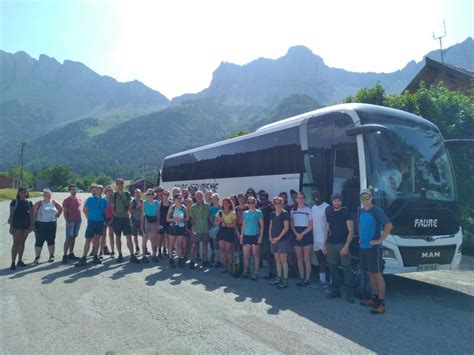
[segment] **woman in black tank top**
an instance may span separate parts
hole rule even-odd
[[[160,260],[163,256],[167,256],[166,246],[168,242],[168,234],[169,222],[167,222],[167,217],[168,211],[171,205],[169,198],[170,194],[168,190],[164,190],[162,194],[159,206],[160,226],[158,237],[158,241],[157,245],[158,251],[158,257]],[[162,246],[163,248],[163,255],[162,252]]]

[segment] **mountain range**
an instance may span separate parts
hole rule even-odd
[[[371,87],[379,81],[388,93],[400,93],[423,66],[423,62],[410,62],[402,69],[392,73],[356,73],[327,66],[321,58],[302,45],[290,48],[286,55],[276,60],[260,58],[242,66],[224,62],[215,70],[209,87],[196,94],[188,94],[169,100],[160,93],[137,81],[121,83],[112,78],[99,75],[81,63],[69,61],[62,63],[42,54],[37,61],[22,51],[12,54],[0,51],[0,149],[2,153],[0,170],[16,164],[18,157],[17,145],[22,140],[27,141],[26,167],[33,170],[60,163],[70,164],[78,174],[102,173],[133,178],[146,166],[156,169],[165,155],[225,138],[233,130],[254,129],[263,124],[329,104],[341,102],[346,96],[355,94],[361,87]],[[474,70],[474,41],[469,37],[463,42],[447,49],[444,58],[445,62],[469,70]],[[432,59],[439,60],[440,50],[426,54]]]

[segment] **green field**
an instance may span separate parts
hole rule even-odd
[[[15,199],[17,193],[17,189],[9,188],[5,189],[0,189],[0,201],[3,200],[10,200]],[[40,196],[40,192],[30,191],[29,192],[30,199],[32,197],[36,197]]]

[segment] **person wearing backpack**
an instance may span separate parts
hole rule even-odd
[[[16,196],[16,199],[11,201],[10,206],[10,213],[8,223],[10,226],[10,233],[13,239],[13,243],[11,251],[12,260],[10,269],[15,270],[17,266],[26,266],[22,259],[26,240],[28,235],[32,230],[33,223],[34,223],[32,210],[33,204],[28,198],[29,196],[28,191],[25,187],[20,187]],[[16,258],[18,255],[18,261],[16,264]]]
[[[116,186],[116,191],[111,194],[111,199],[113,215],[112,225],[116,238],[116,243],[118,254],[117,262],[119,263],[123,261],[121,236],[122,234],[126,236],[127,245],[130,253],[130,262],[135,263],[141,263],[134,254],[133,251],[133,246],[131,234],[131,228],[129,211],[131,200],[131,194],[127,191],[124,190],[124,180],[120,178],[115,180]]]
[[[361,271],[366,271],[368,274],[372,292],[371,296],[361,301],[361,305],[372,307],[371,314],[381,314],[385,312],[385,305],[384,301],[385,291],[385,282],[383,276],[383,261],[382,256],[383,242],[391,232],[393,226],[383,210],[378,207],[373,205],[372,192],[368,189],[363,189],[360,193],[360,199],[363,207],[359,211],[359,239],[360,246],[359,257]]]
[[[57,202],[51,199],[52,197],[52,193],[50,189],[46,188],[43,191],[43,199],[35,203],[33,207],[35,239],[36,237],[35,248],[35,258],[34,263],[39,264],[40,257],[43,245],[46,242],[48,246],[49,256],[48,262],[54,262],[55,243],[57,224],[57,218],[62,214],[63,210],[62,206]]]

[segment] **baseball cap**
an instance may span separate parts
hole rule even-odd
[[[146,191],[146,195],[154,195],[154,192],[152,188],[148,188]]]
[[[44,188],[42,191],[43,196],[46,192],[47,193],[52,194],[52,191],[48,188]]]
[[[369,194],[367,195],[372,196],[372,193],[370,189],[363,189],[360,191],[360,195],[365,194]]]

